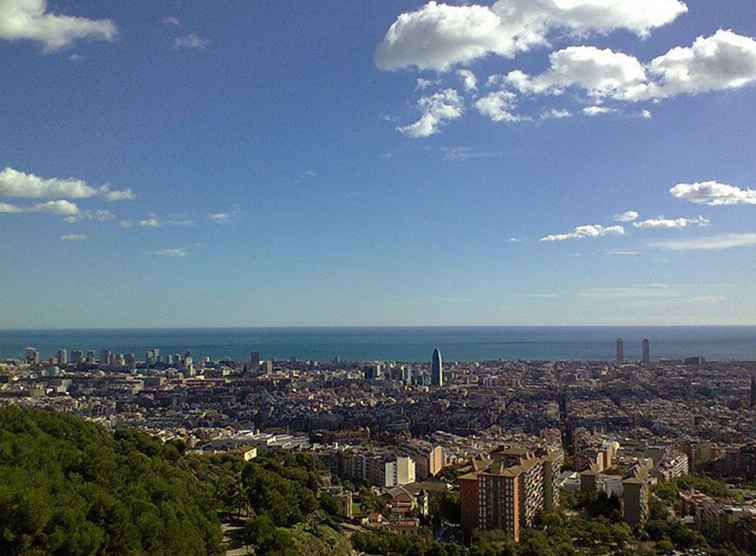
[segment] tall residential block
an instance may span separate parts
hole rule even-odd
[[[649,496],[650,492],[648,482],[640,478],[629,478],[622,481],[623,491],[622,504],[624,521],[632,526],[637,526],[642,525],[647,521],[649,514]]]
[[[649,365],[651,360],[650,349],[650,341],[647,339],[643,339],[641,344],[642,354],[642,365]]]
[[[616,341],[616,364],[621,366],[624,362],[624,342],[622,338],[618,338]]]
[[[521,472],[517,467],[504,469],[500,467],[496,470],[484,471],[476,471],[459,478],[462,516],[462,525],[465,536],[469,539],[475,530],[500,530],[505,532],[510,540],[516,543],[520,541],[521,520],[520,513],[520,484]]]
[[[541,457],[524,448],[503,448],[492,451],[487,462],[473,462],[473,471],[459,478],[463,531],[468,539],[476,529],[484,530],[499,529],[505,531],[510,540],[519,542],[521,529],[534,526],[538,512],[555,509],[559,505],[558,479],[564,457],[562,452],[550,452]]]

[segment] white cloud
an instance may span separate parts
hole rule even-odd
[[[739,35],[729,30],[719,30],[710,37],[698,37],[691,47],[678,47],[655,59],[648,66],[649,72],[654,75],[655,81],[644,87],[628,91],[627,96],[629,100],[641,100],[672,97],[682,94],[694,94],[717,90],[734,89],[756,82],[756,39]]]
[[[606,255],[613,256],[625,256],[632,257],[639,256],[643,253],[641,251],[633,250],[611,250],[606,252]]]
[[[495,122],[515,122],[522,121],[524,118],[512,112],[516,105],[516,94],[506,91],[500,91],[491,93],[477,100],[475,106],[479,113]]]
[[[179,26],[181,25],[180,21],[177,17],[171,16],[166,16],[161,19],[161,23],[168,25]]]
[[[613,215],[613,220],[616,222],[627,223],[636,221],[640,216],[638,212],[633,210],[629,210],[624,212]]]
[[[174,39],[174,49],[192,49],[201,50],[206,48],[211,44],[209,40],[201,37],[194,33],[192,33],[181,36]]]
[[[640,222],[634,222],[633,227],[640,229],[652,230],[659,229],[680,229],[695,226],[704,227],[709,225],[711,221],[701,216],[692,219],[688,218],[666,219],[662,216]]]
[[[100,196],[109,201],[133,200],[137,197],[130,189],[120,191],[111,189],[110,185],[105,185],[98,188],[92,187],[83,180],[72,178],[61,179],[57,178],[44,178],[6,167],[0,174],[0,196],[23,198],[52,198],[79,199]]]
[[[406,136],[413,138],[422,138],[437,134],[444,122],[460,118],[464,111],[464,104],[457,91],[453,89],[447,89],[428,96],[420,98],[417,105],[423,115],[416,122],[407,126],[398,127],[397,130]]]
[[[660,241],[652,243],[650,246],[666,250],[677,251],[711,251],[724,250],[742,247],[756,247],[756,233],[733,233],[690,239]]]
[[[83,221],[89,221],[104,222],[114,220],[117,216],[109,210],[86,210],[81,212],[77,215],[64,218],[64,223],[73,224]]]
[[[597,105],[583,108],[582,112],[587,116],[592,117],[611,114],[617,112],[617,110],[612,108]]]
[[[562,119],[571,118],[573,115],[571,111],[564,109],[553,109],[545,110],[540,116],[542,120],[555,119],[559,120]]]
[[[79,214],[79,209],[76,204],[65,200],[56,200],[34,205],[33,207],[33,212],[43,212],[63,216],[74,216]]]
[[[7,166],[0,174],[0,196],[27,198],[68,198],[73,199],[94,197],[97,193],[96,189],[90,186],[83,180],[71,178],[65,179],[59,179],[55,178],[47,179],[18,171]]]
[[[2,202],[0,202],[0,214],[16,214],[26,212],[23,208],[16,205],[11,204]]]
[[[188,248],[170,248],[168,249],[163,249],[153,252],[152,254],[163,257],[184,257],[188,255]]]
[[[641,63],[634,57],[607,49],[600,49],[590,46],[573,46],[550,54],[550,69],[538,76],[531,77],[519,70],[511,71],[504,80],[522,93],[551,94],[560,95],[567,88],[575,86],[587,91],[589,95],[598,98],[616,95],[630,87],[646,81],[646,73]]]
[[[83,241],[88,239],[88,235],[78,234],[65,234],[60,237],[61,240],[66,241]]]
[[[167,220],[163,222],[166,226],[179,227],[191,227],[196,225],[196,221],[191,219],[173,219],[171,220]]]
[[[134,222],[130,220],[122,220],[118,223],[122,229],[128,229],[133,227],[134,226]]]
[[[78,215],[80,211],[77,205],[71,202],[64,200],[56,200],[35,204],[31,206],[22,206],[0,202],[0,214],[44,213],[67,217],[74,217]]]
[[[686,200],[696,204],[712,206],[745,205],[756,205],[756,190],[752,189],[743,189],[735,186],[719,183],[715,181],[708,181],[691,184],[683,183],[678,184],[669,190],[674,198]]]
[[[469,92],[477,90],[477,78],[473,72],[469,70],[465,69],[457,70],[457,75],[461,80],[463,84],[465,91]]]
[[[48,13],[46,0],[0,0],[0,39],[9,40],[30,40],[42,43],[48,52],[57,50],[67,46],[80,39],[114,41],[118,33],[115,23],[108,19],[98,20]]]
[[[531,76],[519,70],[512,71],[506,77],[497,75],[489,77],[489,83],[506,84],[523,93],[561,95],[567,89],[573,87],[584,91],[594,99],[610,98],[623,101],[636,102],[668,98],[680,95],[739,88],[756,82],[756,40],[730,31],[720,30],[710,37],[699,37],[691,47],[678,47],[644,65],[635,57],[608,49],[601,49],[591,46],[572,46],[550,54],[550,69],[539,75]],[[653,117],[650,110],[644,110],[639,114],[646,119]]]
[[[233,215],[231,213],[221,212],[216,213],[212,213],[208,215],[208,219],[216,223],[224,223],[228,222],[232,219]]]
[[[653,115],[651,111],[646,109],[643,109],[640,114],[641,118],[648,120],[652,119]]]
[[[140,220],[138,224],[140,227],[149,228],[156,228],[160,227],[160,221],[155,217],[153,216],[143,220]]]
[[[613,299],[614,298],[645,298],[674,297],[678,295],[675,289],[666,284],[647,284],[649,285],[626,287],[598,288],[589,288],[582,291],[578,294],[584,297]]]
[[[542,238],[540,242],[558,242],[577,239],[605,237],[611,235],[624,235],[625,232],[624,227],[619,225],[606,227],[601,225],[585,225],[576,227],[573,231],[563,234],[548,235]]]
[[[502,156],[502,152],[492,151],[484,151],[471,147],[459,146],[457,147],[443,147],[441,149],[444,154],[444,159],[452,161],[464,161],[476,159],[493,158],[497,158]]]
[[[103,185],[98,190],[98,194],[104,198],[107,202],[115,202],[127,200],[136,200],[136,195],[131,189],[119,190],[112,190],[109,185]]]
[[[426,89],[440,84],[440,80],[431,80],[423,78],[417,78],[415,90],[417,91],[421,91]]]
[[[491,54],[511,58],[534,47],[548,44],[548,35],[555,30],[564,30],[583,36],[593,32],[604,33],[618,29],[626,29],[644,37],[653,29],[669,23],[688,10],[679,0],[545,0],[499,0],[490,6],[472,5],[453,6],[432,1],[416,11],[401,14],[389,28],[375,55],[375,64],[382,70],[392,70],[410,67],[446,71],[456,64],[466,64]]]

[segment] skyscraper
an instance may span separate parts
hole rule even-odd
[[[624,343],[622,338],[618,338],[616,342],[616,364],[621,366],[624,362]]]
[[[431,374],[431,385],[442,387],[444,382],[442,357],[440,351],[436,348],[433,353],[432,357]]]
[[[750,385],[750,409],[756,409],[756,375],[752,375]]]
[[[647,339],[642,339],[642,365],[650,365],[650,341]]]
[[[68,363],[68,353],[66,349],[60,349],[57,353],[57,361],[59,365],[67,365]]]
[[[260,365],[260,353],[258,352],[251,352],[250,355],[250,364],[252,368],[258,368]]]

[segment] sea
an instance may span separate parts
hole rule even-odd
[[[430,360],[434,348],[439,348],[445,361],[538,360],[614,360],[616,338],[623,338],[626,359],[640,359],[642,338],[650,339],[652,359],[674,359],[701,356],[709,360],[730,361],[756,361],[756,326],[621,327],[611,326],[556,327],[486,326],[453,327],[215,328],[79,330],[0,330],[0,359],[21,358],[27,346],[38,348],[43,359],[54,356],[59,349],[122,353],[135,353],[141,360],[146,350],[158,348],[161,355],[191,352],[195,359],[207,356],[213,359],[247,360],[251,352],[258,352],[262,359],[332,361],[372,361],[376,360],[414,362]]]

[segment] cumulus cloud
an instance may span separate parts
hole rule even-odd
[[[159,220],[155,217],[150,217],[139,221],[138,223],[140,227],[149,228],[158,228],[161,224]]]
[[[132,190],[114,190],[108,185],[94,187],[88,184],[84,180],[72,178],[61,179],[57,178],[44,178],[7,167],[0,174],[0,196],[23,198],[81,199],[99,196],[108,201],[134,200],[136,196]]]
[[[76,217],[80,212],[78,206],[71,202],[64,200],[55,200],[36,204],[29,206],[22,206],[6,203],[0,203],[0,214],[44,213],[67,217]]]
[[[743,205],[756,205],[756,190],[752,189],[743,189],[735,186],[719,183],[715,181],[707,181],[689,184],[685,183],[678,184],[669,190],[672,196],[678,199],[686,200],[695,204],[714,206]]]
[[[429,96],[420,97],[417,106],[423,115],[415,123],[405,126],[398,127],[397,130],[406,136],[413,138],[422,138],[437,134],[444,122],[460,118],[464,111],[464,103],[456,89],[446,89]]]
[[[683,94],[695,94],[718,90],[739,88],[756,82],[756,39],[739,35],[730,30],[719,29],[712,37],[698,37],[691,47],[678,47],[655,59],[647,67],[656,79],[648,85],[629,90],[626,95],[629,100],[641,100],[672,97]]]
[[[733,233],[697,238],[676,240],[658,241],[651,244],[651,246],[666,250],[677,251],[713,251],[724,250],[743,247],[752,247],[756,246],[756,233]]]
[[[171,16],[166,16],[161,19],[161,22],[166,25],[179,26],[181,25],[180,21],[177,17]]]
[[[118,31],[114,23],[108,19],[99,20],[48,13],[46,0],[0,0],[0,39],[9,40],[29,40],[38,42],[43,44],[46,51],[51,52],[68,46],[77,40],[84,39],[112,41],[117,37]]]
[[[499,0],[490,6],[472,5],[453,6],[432,1],[417,10],[401,14],[387,31],[375,54],[375,63],[379,69],[392,70],[411,67],[442,71],[446,71],[455,65],[466,64],[491,54],[509,58],[538,46],[547,45],[550,33],[558,29],[584,36],[595,32],[604,33],[618,29],[627,29],[643,37],[653,29],[669,23],[688,10],[686,5],[678,0],[550,0]]]
[[[72,178],[64,179],[51,178],[47,179],[6,167],[0,174],[0,196],[27,198],[69,198],[73,199],[94,197],[98,191],[82,180]]]
[[[596,238],[614,235],[624,235],[625,231],[623,226],[619,225],[605,227],[601,225],[584,225],[576,227],[573,231],[563,234],[548,235],[542,238],[540,242],[558,242],[570,240],[589,238]]]
[[[208,47],[210,43],[209,40],[201,37],[194,33],[192,33],[181,36],[174,39],[174,49],[189,49],[202,50]]]
[[[561,95],[567,89],[573,87],[584,91],[591,97],[597,99],[605,98],[633,102],[656,100],[680,95],[739,88],[756,82],[756,40],[730,31],[720,30],[710,37],[699,37],[691,47],[678,47],[655,59],[645,66],[635,57],[608,49],[600,49],[590,46],[576,46],[563,49],[551,54],[549,70],[533,77],[516,69],[505,76],[494,76],[493,82],[503,83],[523,93]],[[640,113],[645,118],[652,117],[649,110]]]
[[[477,78],[475,74],[471,71],[466,69],[462,69],[457,71],[457,75],[461,80],[463,84],[465,91],[469,92],[477,90]]]
[[[83,241],[88,239],[88,236],[83,234],[65,234],[60,237],[61,240],[66,241]]]
[[[531,77],[519,70],[512,71],[505,78],[506,83],[523,93],[549,94],[560,95],[569,87],[578,87],[587,91],[589,95],[599,98],[609,96],[616,96],[630,87],[646,82],[646,72],[641,63],[634,57],[607,49],[600,49],[590,46],[573,46],[550,54],[550,69],[537,77]]]
[[[693,218],[687,218],[667,219],[662,216],[660,217],[633,223],[634,228],[649,230],[664,229],[679,229],[696,226],[699,227],[704,227],[710,225],[710,220],[700,216]]]
[[[629,210],[621,213],[615,214],[612,219],[616,222],[627,223],[636,221],[640,216],[638,212],[633,210]]]
[[[497,91],[480,98],[476,101],[475,106],[479,113],[496,122],[516,122],[525,119],[511,111],[516,107],[516,95],[508,91]]]

